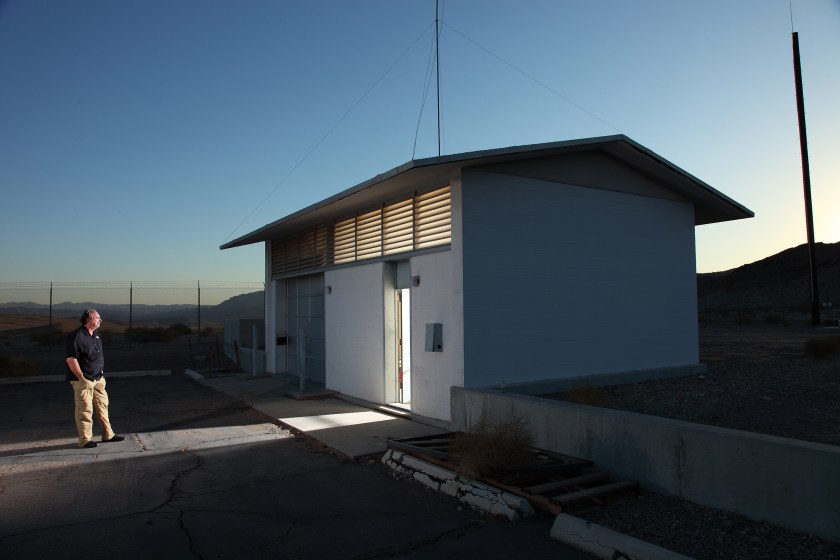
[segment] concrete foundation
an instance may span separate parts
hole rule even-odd
[[[534,515],[534,510],[530,503],[525,499],[459,475],[449,470],[422,460],[402,452],[389,449],[382,458],[383,463],[398,472],[409,476],[432,489],[456,498],[473,508],[488,513],[505,517],[511,521]]]

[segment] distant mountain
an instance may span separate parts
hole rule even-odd
[[[808,312],[810,308],[810,282],[808,248],[806,243],[783,251],[767,258],[726,271],[712,273],[698,274],[698,300],[700,311],[771,310]],[[818,276],[818,294],[821,303],[832,303],[832,310],[840,310],[840,242],[831,244],[817,243],[815,248]]]
[[[53,303],[52,314],[56,317],[79,317],[83,309],[96,308],[106,320],[128,322],[130,317],[135,321],[158,321],[168,324],[179,322],[186,324],[197,319],[196,304],[166,304],[154,305],[134,303],[130,310],[128,304],[106,304],[87,301],[77,303],[71,302]],[[220,321],[226,319],[245,319],[262,318],[264,311],[263,303],[264,299],[263,290],[232,297],[214,306],[201,305],[201,320]],[[0,313],[10,314],[47,316],[50,312],[49,305],[25,302],[0,303]]]
[[[810,299],[809,265],[807,243],[766,258],[731,270],[697,275],[698,303],[701,312],[760,310],[787,312],[808,312]],[[816,248],[820,302],[832,302],[834,312],[840,311],[840,242],[831,244],[817,243]],[[258,291],[232,297],[214,306],[201,305],[201,321],[220,321],[226,319],[255,319],[264,317],[264,291]],[[189,304],[163,305],[133,304],[132,315],[133,320],[189,323],[196,318],[196,306]],[[64,303],[53,304],[53,316],[77,317],[84,308],[95,307],[108,319],[127,322],[129,318],[129,304],[104,304],[92,302]],[[28,315],[48,315],[49,306],[27,302],[0,303],[0,313]]]
[[[202,317],[211,320],[236,319],[252,319],[263,318],[264,314],[264,291],[258,291],[232,297],[206,310],[202,306]]]

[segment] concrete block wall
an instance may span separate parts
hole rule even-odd
[[[454,385],[464,386],[463,320],[460,279],[457,260],[451,251],[411,257],[411,273],[420,277],[420,285],[411,288],[412,323],[411,329],[412,389],[412,411],[420,415],[444,421],[449,419],[449,388]],[[425,325],[429,323],[439,323],[443,325],[443,350],[439,352],[426,352],[425,347]]]
[[[483,417],[496,422],[517,416],[529,419],[537,447],[592,460],[598,467],[617,477],[638,480],[646,489],[687,499],[695,503],[739,513],[748,517],[829,539],[840,540],[840,447],[709,426],[687,422],[490,390],[475,390],[453,387],[451,395],[451,421],[453,430],[465,430]]]
[[[464,387],[477,387],[632,370],[680,366],[699,362],[693,206],[689,202],[560,183],[524,177],[467,170],[463,171],[463,247]],[[611,352],[603,352],[604,342],[609,341]]]

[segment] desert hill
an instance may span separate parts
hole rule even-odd
[[[802,244],[761,260],[726,271],[712,273],[698,274],[698,304],[701,312],[752,311],[808,312],[810,308],[810,284],[808,251],[807,244]],[[840,242],[831,244],[816,243],[819,299],[821,303],[830,304],[833,311],[840,311]]]
[[[197,309],[196,304],[133,304],[131,311],[128,304],[110,304],[88,301],[82,302],[63,302],[53,304],[51,314],[54,322],[69,318],[77,325],[79,315],[84,308],[96,308],[106,317],[109,323],[120,322],[128,322],[131,313],[135,322],[147,322],[166,324],[180,323],[189,324],[196,319]],[[234,296],[216,305],[201,305],[201,321],[221,321],[225,319],[246,319],[263,318],[264,300],[263,290]],[[6,330],[10,328],[26,328],[43,325],[50,314],[50,306],[31,302],[8,302],[0,304],[0,330]]]

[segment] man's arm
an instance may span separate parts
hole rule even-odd
[[[70,370],[80,381],[84,379],[80,366],[76,357],[67,357],[66,362]]]

